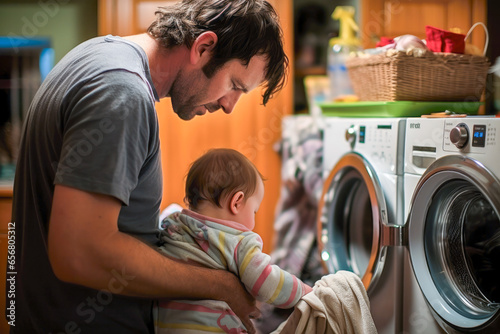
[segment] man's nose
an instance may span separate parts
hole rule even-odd
[[[232,113],[232,112],[242,93],[241,91],[234,91],[228,94],[227,94],[219,100],[219,103],[225,113],[228,114]]]

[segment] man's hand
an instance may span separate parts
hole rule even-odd
[[[242,284],[236,276],[232,275],[230,276],[234,277],[226,282],[231,286],[226,292],[224,300],[229,306],[232,310],[239,318],[247,329],[249,334],[255,334],[256,331],[251,319],[255,319],[260,318],[261,314],[260,310],[256,307],[256,301],[254,297],[248,293]]]

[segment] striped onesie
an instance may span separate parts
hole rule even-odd
[[[259,235],[238,223],[204,216],[188,210],[184,210],[168,216],[162,223],[161,242],[160,251],[170,257],[196,263],[210,268],[227,270],[237,275],[246,288],[257,300],[268,303],[280,308],[291,308],[298,302],[301,297],[312,290],[295,276],[270,263],[270,256],[262,252],[262,240]],[[210,300],[160,300],[155,313],[155,325],[157,333],[245,333],[245,327],[225,302]]]

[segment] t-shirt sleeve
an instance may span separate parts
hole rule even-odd
[[[257,300],[268,303],[280,308],[289,308],[295,306],[302,296],[311,291],[312,289],[295,276],[270,263],[272,258],[269,255],[262,252],[262,241],[258,234],[253,233],[244,237],[238,246],[237,255],[237,259],[240,278],[246,288]]]
[[[122,70],[104,72],[80,87],[71,88],[63,101],[61,125],[64,133],[61,157],[57,165],[55,183],[70,186],[86,191],[110,195],[128,205],[130,193],[137,184],[140,171],[149,154],[148,149],[150,147],[149,124],[156,117],[154,107],[146,85],[139,75]]]

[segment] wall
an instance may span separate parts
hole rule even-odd
[[[50,38],[55,52],[55,63],[61,59],[67,52],[80,43],[87,39],[97,36],[97,0],[2,0],[0,4],[0,36],[25,37],[41,36]]]

